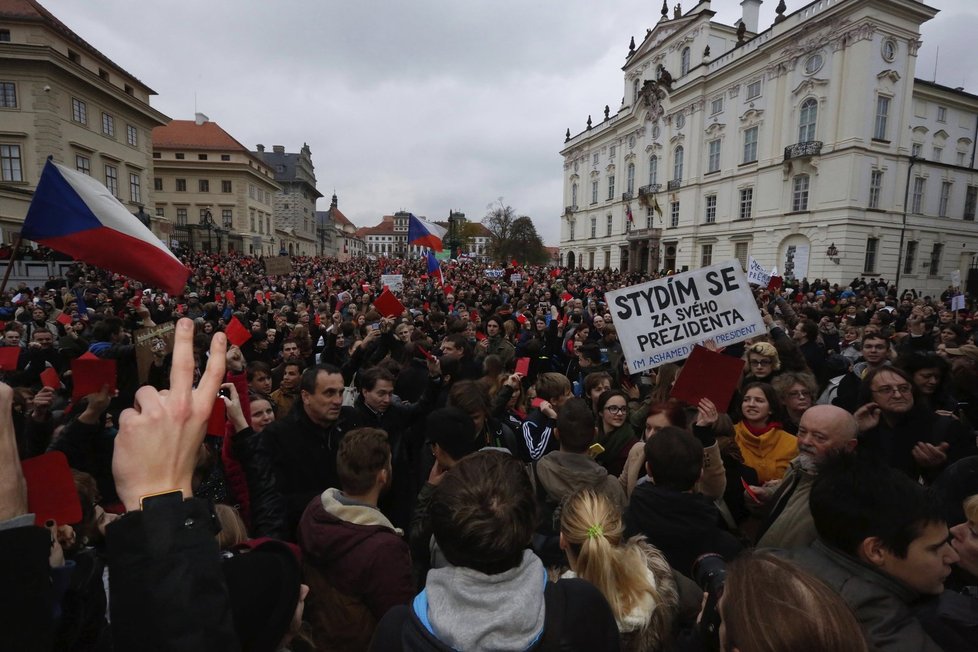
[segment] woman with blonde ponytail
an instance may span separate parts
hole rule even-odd
[[[678,609],[679,598],[672,570],[659,551],[638,536],[623,542],[623,525],[620,511],[604,496],[589,490],[582,490],[568,497],[561,511],[560,546],[566,553],[571,569],[563,577],[579,577],[592,583],[606,598],[616,619],[621,636],[622,652],[652,652],[665,649],[669,643]]]

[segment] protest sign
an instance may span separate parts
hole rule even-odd
[[[726,346],[755,336],[765,331],[763,321],[739,261],[733,260],[610,292],[606,295],[625,357],[630,369],[635,373],[688,357],[697,343],[712,339],[720,346]]]
[[[495,279],[502,278],[504,274],[504,269],[486,269],[484,273],[486,278],[490,278]]]
[[[53,451],[22,461],[21,466],[27,491],[27,503],[28,513],[34,513],[36,526],[44,526],[46,521],[53,520],[59,525],[79,522],[82,518],[82,510],[78,492],[75,487],[73,476],[65,454],[59,451]]]
[[[381,277],[381,282],[382,286],[386,286],[392,293],[401,293],[403,290],[403,274],[383,274]]]
[[[747,281],[751,284],[763,287],[767,287],[770,281],[771,275],[768,271],[766,271],[751,255],[748,260]]]
[[[377,299],[372,304],[383,317],[398,317],[404,312],[405,308],[401,302],[391,293],[389,289],[385,289]]]
[[[960,288],[961,284],[961,273],[959,269],[951,271],[950,277],[951,285],[955,288]]]
[[[522,281],[522,275],[518,273],[515,273],[510,275],[510,282],[516,284],[514,283],[518,283]]]
[[[173,341],[175,333],[175,325],[172,321],[149,328],[137,330],[134,334],[134,338],[138,377],[141,385],[147,383],[151,365],[154,360],[154,351],[164,353],[172,351]]]
[[[291,258],[288,256],[280,256],[276,257],[270,257],[265,259],[265,266],[266,274],[270,276],[289,274],[293,271]]]
[[[965,310],[966,308],[965,295],[957,295],[951,298],[951,311]]]
[[[101,359],[90,353],[86,353],[71,362],[73,385],[72,400],[76,401],[90,394],[99,392],[107,384],[110,397],[114,396],[117,390],[117,361],[113,359]]]

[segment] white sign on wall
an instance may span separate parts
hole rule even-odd
[[[614,316],[614,323],[629,369],[635,373],[687,358],[696,344],[712,339],[720,347],[746,340],[765,332],[763,320],[739,261],[733,260],[607,293],[607,302]]]

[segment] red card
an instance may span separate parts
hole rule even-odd
[[[234,315],[224,330],[229,342],[233,345],[240,347],[251,338],[251,332],[241,324],[241,323]]]
[[[19,356],[21,350],[19,346],[0,346],[0,371],[13,371],[17,369]]]
[[[783,283],[782,277],[778,276],[772,276],[769,281],[767,289],[770,290],[778,290],[782,287]]]
[[[53,451],[22,461],[22,469],[28,492],[28,510],[35,514],[35,525],[42,526],[49,520],[54,520],[58,525],[78,523],[82,518],[81,504],[66,457],[61,451]]]
[[[521,357],[516,360],[515,373],[519,374],[525,377],[529,375],[529,368],[530,358],[526,357]]]
[[[89,353],[72,361],[71,365],[73,384],[72,400],[77,400],[87,395],[101,391],[103,385],[108,385],[110,395],[114,395],[117,390],[117,364],[115,359],[100,359]]]
[[[399,316],[404,312],[405,308],[401,302],[386,288],[373,303],[373,305],[383,317],[395,317]]]
[[[477,341],[481,341],[487,339],[486,335],[480,331],[476,331],[475,336]]]
[[[444,285],[443,287],[443,291],[446,296],[449,295],[454,294],[453,290],[453,286],[449,285]]]
[[[566,292],[564,292],[561,296],[562,302],[566,302],[572,299],[573,297],[570,293]]]
[[[66,326],[71,324],[72,321],[71,316],[66,313],[62,312],[56,317],[56,321]]]
[[[683,367],[669,396],[683,401],[692,406],[696,406],[701,398],[711,399],[719,413],[727,412],[730,400],[742,376],[744,360],[715,352],[697,345]]]
[[[416,348],[426,360],[431,360],[435,359],[433,355],[422,346],[418,345]]]
[[[39,375],[44,387],[55,389],[59,389],[61,385],[60,379],[58,373],[54,368],[48,367]]]
[[[222,438],[226,433],[226,405],[222,397],[217,397],[209,419],[206,431],[207,435],[221,436]]]
[[[236,303],[235,295],[233,291],[232,290],[228,290],[225,294],[226,301],[232,305]]]

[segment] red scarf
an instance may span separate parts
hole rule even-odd
[[[743,419],[742,423],[747,430],[753,435],[758,437],[774,429],[780,429],[782,425],[780,422],[775,421],[769,422],[761,428],[757,429],[751,426],[749,422]]]

